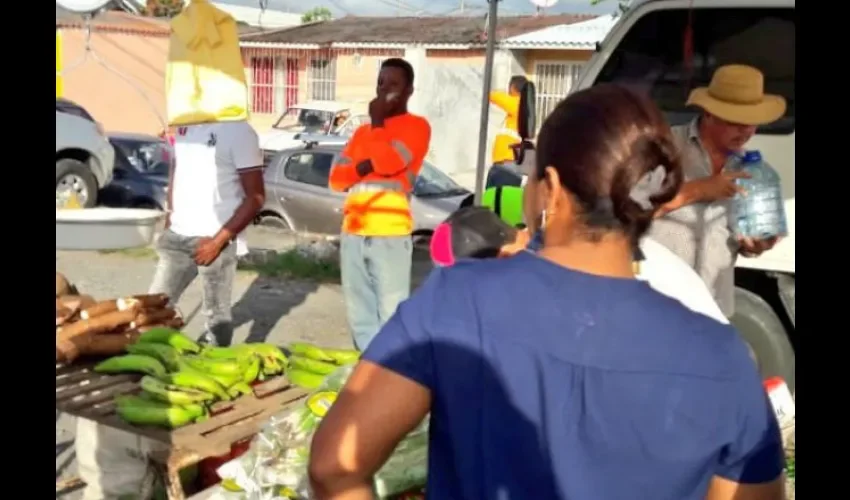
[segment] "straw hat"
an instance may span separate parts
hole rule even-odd
[[[761,71],[750,66],[733,64],[719,67],[715,72],[708,87],[695,88],[690,94],[687,104],[697,106],[725,121],[746,125],[764,125],[778,120],[786,111],[786,102],[783,96],[764,94],[764,77]]]

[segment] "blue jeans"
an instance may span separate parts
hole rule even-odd
[[[346,306],[348,323],[353,335],[355,345],[359,350],[364,351],[372,339],[393,314],[400,303],[408,298],[410,292],[412,257],[412,240],[410,236],[365,236],[341,234],[340,261],[342,285]]]

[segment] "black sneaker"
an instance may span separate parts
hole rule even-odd
[[[205,332],[198,338],[198,343],[202,345],[214,347],[218,347],[218,342],[214,335],[209,332]]]

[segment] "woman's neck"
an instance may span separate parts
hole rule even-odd
[[[584,240],[574,241],[560,245],[546,245],[538,254],[542,257],[564,267],[589,274],[617,278],[634,278],[633,251],[625,238],[615,237],[606,237],[598,242],[591,242]]]

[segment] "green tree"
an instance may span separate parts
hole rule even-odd
[[[171,18],[182,12],[184,5],[184,0],[146,0],[145,15],[155,17],[160,17]]]
[[[308,11],[303,14],[301,19],[302,23],[307,23],[331,20],[333,16],[331,12],[328,8],[324,7],[317,7]]]

